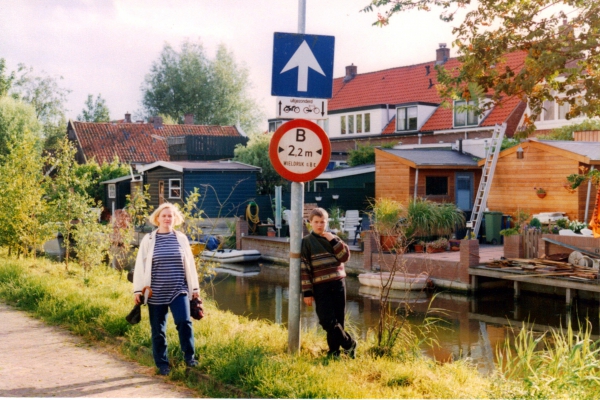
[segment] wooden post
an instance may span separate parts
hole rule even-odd
[[[519,298],[520,296],[520,291],[521,293],[520,286],[520,282],[518,281],[514,281],[514,295],[515,299]]]

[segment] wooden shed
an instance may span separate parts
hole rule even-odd
[[[201,196],[199,206],[209,218],[224,217],[230,217],[243,214],[248,201],[256,196],[256,174],[262,170],[258,167],[236,162],[226,161],[180,161],[174,162],[158,161],[138,168],[138,172],[142,173],[145,185],[149,185],[149,191],[151,198],[150,204],[155,207],[164,202],[184,204],[189,194],[197,187]]]
[[[572,194],[565,188],[567,175],[580,173],[582,168],[597,168],[600,164],[600,142],[564,141],[546,141],[531,139],[519,145],[500,152],[486,207],[493,211],[500,211],[506,214],[514,215],[520,210],[533,214],[544,212],[565,212],[570,220],[584,221],[586,216],[586,204],[588,204],[587,220],[591,218],[595,200],[596,188],[592,187],[588,189],[588,185],[582,185]],[[547,194],[542,198],[538,197],[534,188],[543,188]],[[478,165],[483,165],[483,159]]]
[[[115,210],[122,209],[126,206],[127,199],[127,195],[130,195],[133,187],[140,186],[143,178],[139,175],[125,175],[127,176],[120,177],[105,181],[99,183],[104,186],[103,204],[106,211],[112,215],[113,215]]]
[[[389,149],[375,149],[376,163],[375,198],[387,197],[405,203],[416,197],[427,199],[436,202],[452,202],[465,212],[471,211],[475,197],[475,190],[479,184],[481,176],[481,169],[474,156],[448,148],[446,149],[409,149],[405,150]]]

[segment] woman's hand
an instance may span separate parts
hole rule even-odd
[[[192,299],[200,298],[199,297],[199,293],[196,292],[192,294]]]
[[[138,294],[140,293],[136,294],[135,293],[135,297],[134,301],[136,305],[140,305],[142,302],[142,294]]]

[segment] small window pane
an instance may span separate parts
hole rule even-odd
[[[426,177],[426,195],[448,195],[448,177]]]
[[[369,133],[370,131],[370,113],[365,113],[364,116],[364,131],[365,133]]]
[[[408,130],[416,130],[417,128],[417,107],[411,107],[407,109],[407,124]]]
[[[108,184],[108,198],[114,199],[115,197],[116,199],[116,184]]]
[[[399,108],[397,111],[397,130],[400,131],[406,130],[406,108]]]
[[[177,179],[170,179],[169,182],[169,198],[181,198],[181,180]]]
[[[362,133],[362,123],[363,125],[362,118],[362,114],[358,114],[356,117],[356,132],[358,133]]]
[[[354,117],[355,116],[352,115],[348,116],[348,133],[354,133]]]
[[[475,112],[475,110],[469,110],[467,113],[467,124],[470,125],[477,125],[477,116]],[[469,105],[474,105],[474,103],[473,102],[469,102]]]
[[[570,109],[570,104],[567,102],[566,102],[561,105],[558,105],[558,119],[562,119],[562,120],[566,119],[566,116]]]
[[[457,111],[458,107],[466,105],[464,101],[457,101],[456,103],[455,101],[454,120],[454,125],[457,126],[465,126],[466,124],[466,113]]]
[[[543,105],[544,110],[544,120],[554,120],[555,118],[555,103],[552,99],[552,101],[546,100]]]
[[[341,134],[346,134],[346,116],[341,116]]]

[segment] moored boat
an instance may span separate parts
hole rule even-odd
[[[238,263],[255,261],[260,259],[261,255],[260,251],[254,250],[243,250],[225,249],[220,250],[205,250],[200,253],[200,258],[207,260],[222,263]]]
[[[394,275],[390,284],[391,289],[398,290],[421,290],[427,287],[429,280],[428,274],[424,273],[419,274],[419,275],[396,272]],[[390,272],[377,272],[373,273],[367,273],[359,274],[358,277],[359,281],[362,285],[379,288],[389,280],[390,276]]]

